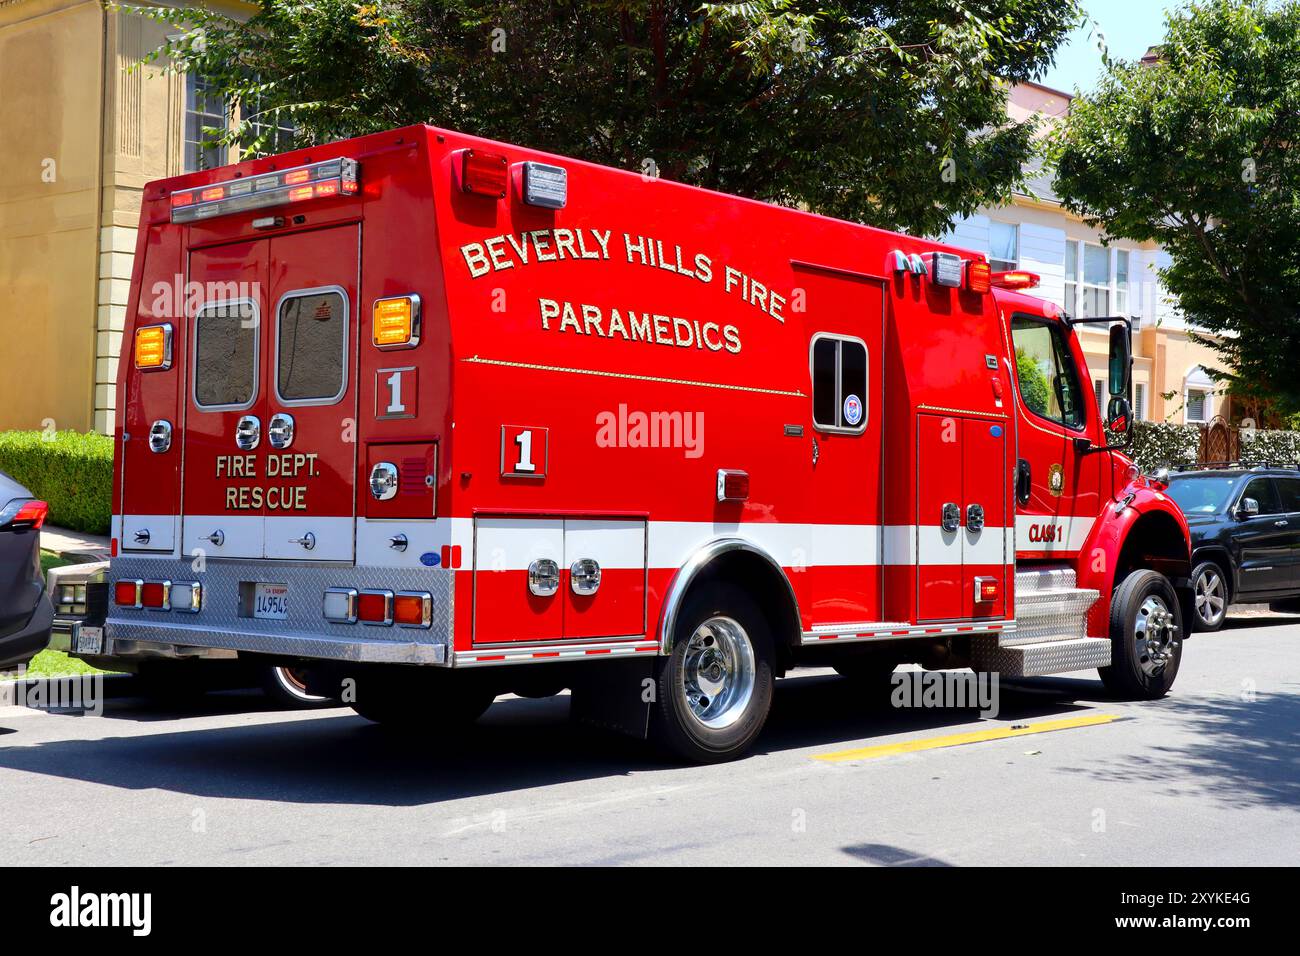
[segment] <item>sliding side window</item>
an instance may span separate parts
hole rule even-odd
[[[819,430],[859,434],[865,429],[868,414],[867,401],[867,352],[865,344],[860,339],[820,334],[814,337],[811,347],[811,365],[814,423]]]

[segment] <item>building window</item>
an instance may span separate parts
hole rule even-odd
[[[1065,259],[1064,308],[1067,313],[1078,318],[1094,318],[1126,313],[1129,303],[1130,251],[1111,248],[1070,239],[1066,244]]]
[[[992,271],[1010,271],[1018,268],[1018,225],[990,220],[989,229],[989,260]]]
[[[219,134],[211,131],[224,131],[227,127],[227,114],[224,101],[219,91],[207,78],[190,72],[186,77],[186,104],[184,130],[183,165],[185,173],[218,167],[227,164],[226,147],[212,141]]]
[[[260,92],[254,97],[243,102],[242,111],[254,136],[261,141],[256,151],[257,155],[272,155],[288,151],[293,148],[296,129],[287,110],[275,110],[264,107]]]
[[[1184,419],[1186,423],[1203,423],[1208,422],[1212,412],[1213,381],[1202,367],[1196,366],[1189,371],[1185,379],[1184,400]]]
[[[1130,254],[1128,250],[1117,249],[1115,253],[1115,302],[1116,314],[1121,315],[1127,314],[1129,285],[1129,264]]]
[[[1080,317],[1100,317],[1110,315],[1111,287],[1110,256],[1109,250],[1102,246],[1084,243],[1082,252],[1083,264],[1082,286],[1080,296]]]
[[[1134,386],[1134,392],[1133,415],[1135,420],[1142,421],[1147,420],[1146,396],[1146,384],[1137,382]]]

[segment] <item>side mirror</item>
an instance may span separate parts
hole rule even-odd
[[[1238,517],[1244,518],[1258,515],[1260,510],[1258,500],[1248,497],[1242,499],[1238,508]]]
[[[1126,436],[1131,426],[1132,418],[1130,405],[1126,397],[1113,397],[1109,399],[1107,415],[1107,428],[1113,433]]]
[[[1109,394],[1114,397],[1128,396],[1129,390],[1131,367],[1131,351],[1130,332],[1128,323],[1112,325],[1109,330],[1109,351],[1108,386]]]

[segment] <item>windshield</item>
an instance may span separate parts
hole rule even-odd
[[[1172,477],[1167,492],[1186,514],[1216,514],[1226,503],[1237,481],[1236,476],[1189,476],[1187,477]]]

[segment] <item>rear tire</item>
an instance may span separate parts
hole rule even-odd
[[[1192,582],[1194,601],[1194,618],[1192,622],[1195,630],[1201,632],[1211,632],[1219,630],[1223,625],[1229,603],[1228,583],[1223,569],[1215,561],[1204,561],[1197,564],[1192,573]]]
[[[281,666],[268,666],[261,669],[261,682],[264,693],[275,706],[285,709],[307,709],[337,706],[338,702],[328,697],[314,695],[308,692],[306,680],[295,669]]]
[[[393,675],[366,675],[357,680],[355,689],[356,699],[348,703],[357,714],[375,723],[394,728],[413,731],[473,723],[485,712],[495,699],[495,692],[471,677],[400,672]]]
[[[1112,664],[1099,669],[1102,682],[1111,694],[1126,699],[1157,699],[1164,696],[1172,686],[1179,668],[1185,631],[1178,596],[1169,580],[1154,570],[1138,570],[1125,578],[1112,597],[1110,619],[1110,637],[1112,644]]]
[[[650,730],[654,741],[671,753],[693,763],[717,763],[734,759],[745,753],[760,733],[769,714],[773,696],[773,636],[756,602],[742,589],[726,582],[698,587],[688,597],[677,620],[672,653],[659,662],[656,683],[656,704],[652,710]]]

